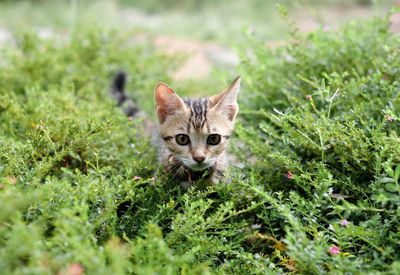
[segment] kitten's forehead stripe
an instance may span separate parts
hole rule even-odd
[[[193,102],[193,110],[195,115],[194,122],[194,127],[196,128],[200,128],[199,122],[201,121],[202,111],[202,107],[199,101],[197,100]]]
[[[207,99],[202,99],[202,103],[201,101],[204,110],[203,114],[203,118],[202,121],[203,119],[201,126],[201,130],[207,122],[207,124],[208,124],[207,117],[208,101]],[[207,128],[208,131],[209,125]]]
[[[187,132],[189,135],[191,127],[191,123],[190,120],[187,124]]]
[[[184,99],[185,104],[186,104],[190,111],[189,123],[192,124],[187,126],[187,130],[189,134],[192,125],[195,130],[196,129],[200,129],[204,127],[207,116],[207,112],[209,101],[208,99],[205,98],[193,100],[188,99]]]
[[[207,121],[207,119],[204,119],[202,123],[200,128],[202,129]]]

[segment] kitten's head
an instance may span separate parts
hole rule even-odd
[[[192,100],[179,98],[169,86],[163,83],[159,83],[155,89],[155,96],[156,112],[160,126],[160,133],[173,158],[184,164],[189,169],[195,171],[200,171],[208,168],[214,165],[219,157],[223,154],[229,140],[239,108],[237,102],[237,96],[240,86],[240,78],[238,77],[233,81],[231,85],[219,94],[206,98]]]

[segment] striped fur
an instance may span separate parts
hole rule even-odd
[[[162,83],[156,86],[155,92],[156,110],[160,125],[159,126],[160,132],[162,139],[160,154],[160,158],[166,170],[171,174],[173,178],[182,183],[183,185],[188,186],[202,178],[211,183],[216,183],[223,177],[226,164],[225,159],[226,147],[233,129],[236,115],[238,111],[238,107],[236,99],[240,84],[240,79],[238,78],[225,90],[221,93],[208,98],[194,99],[182,99],[174,93],[172,89],[165,84]],[[177,135],[186,135],[190,140],[189,144],[184,145],[178,144],[177,139]],[[220,135],[220,142],[215,145],[208,144],[208,139],[212,135]]]
[[[111,95],[117,102],[117,106],[121,107],[124,112],[128,117],[133,118],[138,114],[139,110],[132,100],[130,98],[126,93],[125,90],[126,82],[126,78],[127,78],[125,73],[121,71],[116,74],[112,82],[111,89],[110,88],[111,94]]]
[[[210,101],[207,99],[203,98],[203,99],[192,100],[188,99],[184,99],[184,101],[186,105],[189,109],[191,113],[191,115],[187,124],[187,131],[189,134],[192,127],[195,129],[200,129],[206,126],[209,134],[211,132],[209,122],[208,124],[207,117],[207,111],[210,105]]]
[[[236,78],[227,89],[216,95],[207,98],[195,99],[181,99],[167,84],[159,83],[155,89],[155,106],[159,124],[158,131],[160,138],[158,142],[160,162],[173,181],[180,182],[185,188],[200,180],[209,183],[217,183],[223,178],[226,165],[225,158],[226,150],[238,110],[237,97],[240,86],[240,78]],[[111,87],[111,94],[128,117],[133,118],[143,115],[134,103],[125,92],[126,74],[120,71],[114,78]],[[154,131],[149,130],[151,124],[145,119],[145,128],[150,136],[154,136]],[[186,143],[179,144],[179,139],[182,135]]]

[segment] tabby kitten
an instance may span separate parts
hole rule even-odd
[[[237,98],[240,86],[240,79],[238,76],[227,89],[218,94],[208,98],[194,99],[182,99],[167,85],[159,82],[155,88],[155,108],[159,123],[158,132],[160,137],[159,146],[159,159],[163,167],[172,180],[179,182],[186,188],[199,181],[209,184],[218,183],[223,176],[226,165],[225,158],[226,150],[234,125],[239,108]],[[125,80],[125,75],[120,74],[115,78],[112,93],[118,101],[119,105],[126,105],[125,110],[126,115],[134,115],[138,110],[125,94],[123,89]]]

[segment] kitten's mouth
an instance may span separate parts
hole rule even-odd
[[[194,164],[190,163],[185,163],[185,161],[180,160],[177,158],[173,156],[172,155],[169,159],[169,163],[171,164],[180,163],[188,170],[192,171],[197,172],[203,171],[211,168],[214,164],[213,162],[211,163],[207,162],[207,163],[204,162],[200,164],[196,163]]]
[[[201,163],[203,164],[198,164],[187,166],[185,165],[187,168],[193,171],[197,171],[196,172],[205,170],[211,167],[212,165],[213,164],[209,164]]]

